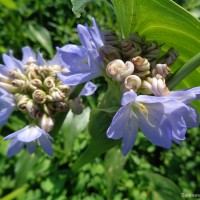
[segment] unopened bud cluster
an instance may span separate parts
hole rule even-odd
[[[32,119],[36,120],[39,126],[44,130],[48,132],[52,130],[54,126],[54,119],[56,112],[65,112],[71,109],[76,114],[80,114],[82,111],[82,101],[77,99],[73,100],[69,100],[69,95],[72,89],[70,86],[62,84],[55,74],[62,71],[61,67],[57,65],[50,66],[48,65],[38,66],[33,58],[30,57],[28,61],[24,64],[24,72],[16,68],[8,72],[8,77],[0,75],[0,86],[11,93],[16,97],[16,103],[20,111],[27,112]]]
[[[151,71],[150,70],[150,64],[146,58],[143,58],[139,56],[136,57],[131,60],[133,61],[126,61],[125,64],[122,60],[118,59],[112,61],[107,65],[106,70],[107,75],[116,81],[121,83],[122,92],[126,92],[131,91],[138,92],[142,94],[153,94],[156,96],[161,96],[168,95],[169,91],[165,83],[165,77],[169,74],[170,70],[168,66],[165,64],[157,64],[155,68]]]
[[[141,37],[136,33],[128,36],[128,39],[124,40],[120,40],[113,32],[106,31],[104,35],[105,45],[100,48],[99,52],[103,59],[105,63],[107,76],[108,76],[114,80],[121,83],[122,92],[133,91],[142,94],[152,94],[156,96],[162,96],[169,95],[170,92],[165,83],[166,78],[170,72],[169,66],[177,59],[178,53],[174,50],[172,48],[168,50],[168,52],[160,57],[161,45],[159,45],[155,42],[147,42],[145,37]]]

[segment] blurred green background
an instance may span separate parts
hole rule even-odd
[[[200,194],[200,129],[196,128],[188,130],[187,137],[182,146],[174,145],[171,150],[166,150],[153,145],[140,133],[137,139],[136,145],[130,154],[124,158],[121,154],[119,147],[114,148],[80,169],[75,171],[72,167],[76,160],[86,149],[91,139],[87,129],[87,125],[89,118],[90,108],[94,108],[106,89],[103,78],[95,80],[99,87],[96,96],[90,97],[84,100],[86,109],[82,115],[78,116],[69,113],[62,129],[55,135],[53,144],[54,154],[50,159],[39,147],[31,157],[25,149],[12,158],[6,158],[6,153],[9,141],[3,141],[3,137],[25,126],[27,122],[26,116],[16,110],[5,126],[0,128],[0,200],[63,200],[67,199],[74,200],[101,200],[105,199],[118,200],[122,199],[127,200],[131,199],[142,200],[150,199],[154,200],[183,199],[184,195],[191,194]],[[46,59],[50,59],[55,53],[55,47],[71,43],[79,44],[76,28],[78,23],[90,23],[92,17],[95,17],[97,22],[102,30],[109,29],[118,29],[112,7],[104,1],[96,1],[88,4],[81,18],[76,19],[71,10],[72,6],[70,0],[19,0],[15,1],[9,0],[0,0],[0,54],[5,53],[12,49],[16,58],[21,59],[21,48],[27,45],[36,50],[39,48]],[[197,0],[175,0],[181,5],[198,18],[200,17],[200,2]]]

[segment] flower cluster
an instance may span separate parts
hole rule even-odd
[[[33,153],[36,146],[36,141],[40,144],[46,153],[51,156],[53,152],[51,145],[52,138],[48,133],[53,129],[55,121],[55,115],[59,112],[66,112],[70,109],[76,114],[81,114],[83,109],[80,97],[82,95],[90,95],[96,90],[96,86],[90,82],[87,83],[79,95],[79,96],[74,99],[68,98],[74,89],[74,86],[70,86],[62,83],[56,74],[68,69],[64,68],[63,67],[62,61],[58,53],[51,61],[47,62],[43,59],[42,54],[38,51],[37,58],[33,51],[28,47],[22,48],[23,54],[22,61],[15,59],[12,54],[8,55],[4,54],[3,59],[5,65],[1,65],[0,70],[0,85],[1,89],[0,98],[1,103],[0,112],[2,116],[0,124],[4,125],[7,121],[13,110],[16,106],[21,111],[28,114],[32,122],[30,125],[4,138],[5,140],[12,139],[8,151],[8,157],[12,156],[18,152],[23,146],[25,144],[29,152]]]
[[[22,61],[15,59],[11,51],[8,55],[3,54],[3,60],[5,64],[0,66],[0,117],[1,115],[0,126],[4,125],[13,111],[16,107],[21,111],[28,114],[31,120],[31,124],[20,130],[5,137],[5,140],[12,139],[8,151],[8,157],[12,156],[22,149],[25,144],[30,153],[34,152],[36,147],[36,143],[40,144],[46,153],[51,156],[53,152],[51,145],[52,137],[47,133],[54,129],[55,121],[55,117],[58,112],[67,112],[70,108],[75,114],[79,114],[83,111],[81,96],[87,96],[93,94],[96,89],[95,85],[89,81],[99,76],[103,76],[112,83],[116,84],[121,92],[121,103],[122,107],[116,113],[106,133],[108,138],[117,139],[122,139],[122,151],[125,156],[131,150],[134,145],[139,128],[151,143],[166,148],[170,148],[173,142],[180,144],[185,139],[186,129],[199,125],[199,117],[197,111],[189,104],[194,100],[200,99],[200,87],[179,91],[170,91],[167,86],[166,81],[171,71],[170,67],[178,57],[178,53],[171,47],[164,55],[160,56],[162,46],[154,41],[150,42],[136,33],[130,34],[127,39],[122,39],[114,32],[108,30],[102,33],[93,18],[93,25],[91,29],[88,25],[78,25],[78,32],[82,45],[78,45],[68,44],[60,48],[57,47],[57,52],[54,58],[50,61],[46,62],[39,51],[37,55],[28,47],[22,48],[23,54]],[[82,83],[86,83],[84,87],[78,96],[72,99],[70,97],[77,85]]]
[[[101,32],[93,19],[93,26],[91,29],[87,26],[78,25],[78,30],[82,46],[72,46],[68,45],[58,49],[67,67],[68,66],[74,67],[73,71],[59,76],[63,82],[68,84],[81,83],[92,79],[100,75],[111,78],[111,80],[119,83],[122,94],[121,107],[115,115],[106,133],[108,138],[117,139],[122,138],[122,151],[125,156],[131,150],[135,142],[139,128],[144,134],[153,144],[166,148],[170,148],[173,141],[179,144],[184,140],[187,128],[195,127],[199,125],[199,117],[197,111],[189,103],[194,100],[200,99],[200,87],[195,88],[182,91],[170,91],[166,84],[166,80],[170,73],[170,67],[179,55],[173,48],[169,49],[166,54],[160,56],[161,46],[155,42],[146,41],[145,37],[141,37],[136,33],[129,35],[126,40],[118,38],[116,33],[112,31]],[[69,57],[73,58],[69,61]]]

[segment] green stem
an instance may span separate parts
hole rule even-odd
[[[29,186],[30,185],[26,184],[21,187],[16,189],[10,193],[5,196],[1,198],[0,199],[1,200],[10,200],[14,199],[18,197],[22,194],[24,194],[29,187]]]
[[[120,84],[118,82],[114,81],[112,81],[109,77],[108,79],[105,75],[105,80],[107,81],[108,87],[108,88],[104,96],[102,101],[99,105],[98,108],[108,108],[116,106],[120,106],[121,96],[122,98],[122,92],[120,90]]]
[[[200,52],[193,57],[179,69],[167,80],[167,85],[170,90],[172,89],[187,76],[194,70],[198,67],[200,66]]]

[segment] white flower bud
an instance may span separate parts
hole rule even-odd
[[[30,84],[36,87],[37,88],[42,88],[42,81],[39,79],[32,79],[30,82]]]
[[[11,84],[11,80],[7,77],[1,74],[0,75],[0,82],[2,82],[6,83]]]
[[[20,90],[18,88],[10,84],[2,82],[0,82],[0,87],[11,93],[16,93]]]
[[[163,77],[165,78],[170,72],[171,71],[169,67],[165,64],[157,64],[155,68],[154,68],[152,72],[152,76],[154,76],[154,77],[158,74],[159,74]]]
[[[26,110],[27,103],[30,99],[31,98],[27,95],[25,95],[17,94],[16,97],[17,105],[19,109],[19,110],[24,111]]]
[[[132,62],[128,61],[125,63],[121,60],[119,59],[117,59],[113,61],[108,64],[106,68],[106,72],[108,76],[119,82],[123,81],[126,77],[132,74],[134,70],[134,66]]]
[[[163,77],[157,74],[157,76],[152,78],[152,91],[155,96],[165,96],[170,94],[170,92],[168,88],[165,83],[165,79],[161,78]]]
[[[47,132],[49,132],[53,129],[54,125],[54,119],[51,117],[45,114],[43,114],[39,121],[39,125],[41,128],[42,129],[46,131]]]
[[[132,59],[133,64],[134,62],[135,68],[139,71],[146,71],[150,69],[150,64],[146,58],[143,58],[139,56],[138,56]]]
[[[139,72],[134,72],[134,74],[140,77],[145,77],[145,76],[150,74],[150,71],[148,69],[147,71]]]
[[[42,114],[42,113],[38,105],[31,99],[27,102],[26,107],[26,108],[29,114],[32,118],[37,119],[41,118]]]
[[[34,79],[40,79],[39,75],[36,74],[35,71],[31,70],[33,71],[29,71],[27,74],[27,76],[30,81]]]
[[[44,104],[43,107],[44,112],[48,115],[52,115],[52,109],[50,108],[51,107],[46,104]]]
[[[42,104],[46,102],[47,98],[46,93],[42,90],[38,89],[34,91],[32,95],[33,98],[36,103]]]
[[[25,86],[25,83],[27,83],[23,80],[15,79],[12,81],[12,85],[18,87],[20,87],[20,89]]]
[[[67,85],[65,85],[61,84],[56,87],[67,95],[71,92],[71,87]]]
[[[8,72],[8,76],[14,79],[20,79],[25,80],[28,78],[18,69],[14,69]]]
[[[127,77],[126,78],[124,82],[124,85],[123,92],[132,91],[137,92],[138,88],[139,89],[141,85],[141,80],[138,76],[134,75],[131,75]]]
[[[43,81],[45,82],[43,82],[45,87],[49,89],[55,86],[55,78],[53,77],[48,77]]]
[[[152,87],[151,83],[146,80],[143,80],[141,85],[140,90],[142,94],[152,94]]]
[[[52,67],[54,71],[54,73],[62,72],[61,71],[61,67],[58,65],[53,65]]]
[[[54,87],[50,89],[49,92],[50,97],[51,95],[52,101],[61,101],[65,99],[66,98],[66,94],[57,88]]]

